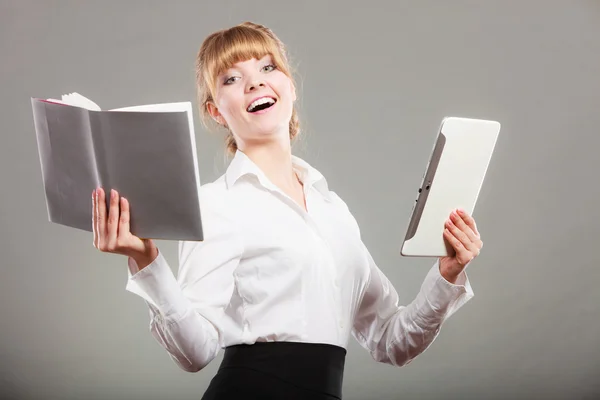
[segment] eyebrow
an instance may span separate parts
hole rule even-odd
[[[232,66],[228,68],[216,77],[219,79],[223,78],[233,72],[232,70],[239,71],[239,67],[238,69],[235,65],[232,65]],[[270,54],[266,54],[266,55],[257,60],[257,62],[260,62],[264,60],[267,60],[273,63],[273,58]]]

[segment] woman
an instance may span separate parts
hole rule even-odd
[[[376,265],[361,239],[358,225],[344,202],[329,187],[324,177],[315,168],[291,154],[291,141],[298,133],[298,120],[295,109],[296,92],[282,43],[268,28],[252,23],[245,23],[210,35],[202,45],[197,58],[197,83],[201,112],[228,130],[227,148],[234,156],[225,174],[212,183],[203,185],[200,192],[205,241],[179,243],[179,271],[177,280],[153,240],[142,240],[129,233],[129,203],[113,190],[108,212],[102,188],[94,192],[94,244],[99,250],[128,256],[129,274],[127,289],[147,301],[151,317],[150,332],[180,368],[190,372],[200,371],[225,347],[224,360],[202,399],[226,399],[242,395],[246,399],[341,399],[343,370],[348,338],[351,334],[377,361],[402,367],[431,345],[444,321],[473,295],[464,270],[483,246],[473,218],[463,212],[450,215],[444,235],[456,251],[456,256],[440,258],[429,272],[415,300],[409,306],[399,306],[396,290]]]

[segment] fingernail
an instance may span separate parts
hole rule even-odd
[[[114,199],[115,197],[115,190],[113,189],[111,189],[111,198]]]

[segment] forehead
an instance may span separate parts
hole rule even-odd
[[[236,62],[232,65],[227,68],[227,70],[232,69],[241,69],[253,67],[255,65],[261,62],[268,61],[272,60],[273,57],[269,54],[266,54],[261,57],[255,58],[257,57],[253,57],[249,59],[241,60]]]
[[[215,54],[212,58],[214,62],[213,71],[219,74],[229,69],[252,60],[260,60],[266,56],[273,56],[275,49],[272,43],[265,41],[249,40],[238,43],[234,42],[226,43],[219,47],[215,46],[214,50]]]

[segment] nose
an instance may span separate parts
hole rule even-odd
[[[254,91],[259,88],[264,87],[265,87],[265,84],[261,77],[257,76],[255,76],[248,80],[248,83],[246,89],[247,92],[251,92]]]

